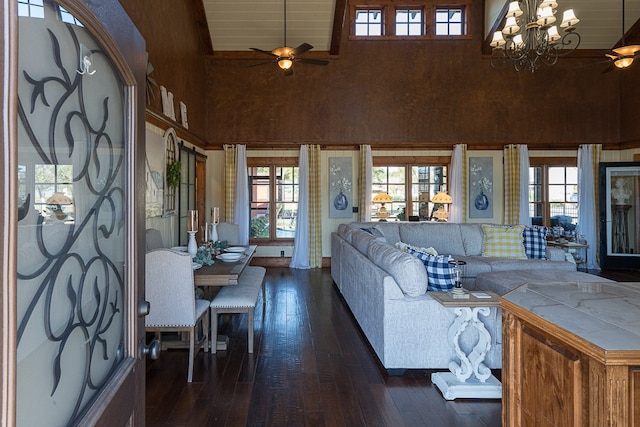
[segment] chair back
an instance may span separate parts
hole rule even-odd
[[[226,240],[229,245],[239,245],[239,226],[236,224],[222,222],[217,225],[217,230],[218,238],[221,242]]]
[[[157,249],[146,254],[145,283],[146,294],[145,298],[150,304],[150,311],[145,320],[146,326],[192,326],[196,323],[195,300],[192,260],[190,254],[176,252],[169,249]]]
[[[163,242],[161,234],[159,230],[152,228],[148,228],[145,233],[146,243],[146,252],[152,251],[152,250],[166,247]]]

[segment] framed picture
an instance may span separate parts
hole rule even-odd
[[[352,159],[349,157],[338,157],[329,159],[329,218],[352,218],[353,214],[352,197]]]
[[[494,214],[493,209],[493,157],[469,157],[469,183],[468,187],[469,191],[469,218],[493,218]]]

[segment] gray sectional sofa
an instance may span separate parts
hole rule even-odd
[[[488,258],[482,256],[483,231],[480,224],[463,224],[422,222],[342,223],[331,236],[331,273],[334,281],[384,368],[396,374],[405,369],[446,369],[456,356],[447,339],[448,329],[455,317],[454,311],[442,306],[426,292],[427,275],[424,264],[417,258],[393,247],[398,240],[414,246],[435,248],[439,254],[448,255],[467,262],[463,283],[466,289],[475,290],[476,275],[483,273],[516,270],[556,270],[575,271],[576,265],[565,260],[565,253],[559,248],[547,248],[547,260],[529,259]],[[489,368],[501,368],[501,311],[494,307],[483,320],[491,336],[492,347],[484,361]],[[460,343],[467,352],[476,342],[475,333],[466,333]]]

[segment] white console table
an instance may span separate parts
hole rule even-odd
[[[492,374],[490,369],[484,364],[484,360],[491,347],[491,337],[479,316],[488,316],[491,307],[500,305],[499,296],[492,292],[468,292],[468,298],[454,297],[447,292],[430,292],[429,294],[437,301],[445,307],[449,307],[455,311],[456,317],[448,331],[448,338],[460,362],[453,360],[449,363],[450,372],[434,372],[431,377],[432,381],[442,393],[445,399],[468,398],[498,399],[502,397],[502,385]],[[468,354],[462,350],[459,343],[460,337],[468,327],[475,328],[478,335],[478,341]]]

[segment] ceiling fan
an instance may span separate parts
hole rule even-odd
[[[622,69],[627,68],[631,65],[636,57],[640,55],[640,45],[625,45],[625,31],[624,27],[625,23],[625,0],[622,0],[622,34],[621,45],[620,47],[605,51],[605,55],[611,59],[612,63],[611,65],[605,72],[611,71],[615,67]]]
[[[251,48],[251,50],[271,56],[277,64],[284,72],[285,76],[289,76],[293,74],[293,66],[294,62],[298,62],[316,65],[327,65],[330,61],[322,59],[301,58],[300,56],[312,49],[314,47],[307,43],[303,43],[299,46],[295,48],[287,47],[286,38],[286,25],[287,17],[286,0],[284,0],[284,46],[276,48],[271,51],[267,51],[256,48]],[[253,65],[251,66],[256,66],[273,62],[269,61]]]

